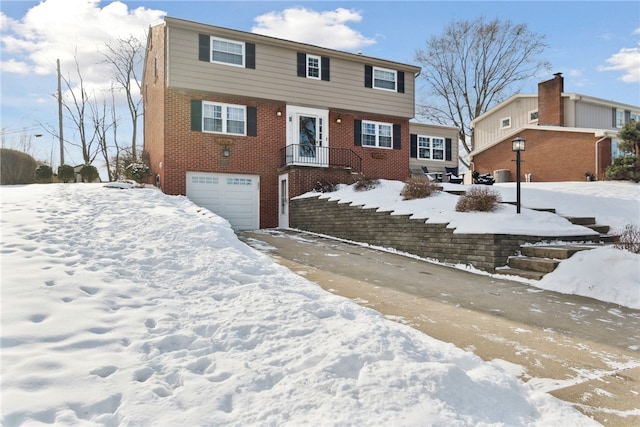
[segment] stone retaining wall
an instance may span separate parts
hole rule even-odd
[[[437,224],[425,223],[425,219],[409,219],[410,215],[392,215],[392,212],[379,212],[374,208],[369,209],[316,197],[310,197],[290,200],[290,227],[316,233],[392,249],[447,263],[471,265],[482,270],[492,272],[498,267],[506,265],[508,257],[518,254],[521,244],[555,240],[570,241],[586,241],[593,240],[593,236],[551,237],[543,237],[499,234],[456,234],[453,229],[448,229],[445,224]]]

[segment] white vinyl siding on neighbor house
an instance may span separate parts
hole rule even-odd
[[[511,128],[511,117],[504,117],[500,119],[500,129],[506,129]]]
[[[362,146],[365,147],[392,148],[393,128],[393,124],[367,121],[362,121]]]
[[[164,18],[167,25],[167,87],[171,89],[227,94],[255,99],[273,100],[293,105],[312,105],[324,108],[330,107],[337,110],[353,111],[400,118],[413,118],[415,114],[414,94],[415,88],[414,76],[420,71],[419,67],[385,61],[256,35],[169,18]],[[245,68],[199,60],[199,37],[203,33],[227,40],[242,40],[246,45],[253,44],[255,48],[253,58],[255,69],[245,64]],[[387,90],[372,90],[364,86],[363,68],[366,64],[381,65],[385,64],[404,72],[404,93]],[[321,80],[298,77],[298,53],[330,59],[330,80],[325,82],[321,63]],[[249,56],[246,47],[244,56]]]
[[[202,103],[202,128],[203,132],[208,132],[238,135],[246,135],[246,106],[233,105],[214,103],[206,101]]]

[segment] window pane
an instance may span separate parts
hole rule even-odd
[[[204,131],[217,132],[221,132],[223,131],[222,124],[222,120],[220,119],[206,118],[207,117],[204,118],[203,129]]]
[[[394,90],[396,89],[395,83],[396,77],[395,72],[374,69],[374,87],[379,88]]]
[[[222,121],[222,107],[218,105],[204,104],[203,107],[203,130],[207,131],[216,132],[223,132]]]
[[[227,63],[237,65],[243,65],[243,45],[239,43],[235,43],[227,41],[213,39],[212,47],[213,51],[212,53],[213,61]]]
[[[362,122],[362,146],[376,146],[376,126],[374,123],[370,123]]]
[[[307,73],[308,77],[318,78],[320,77],[320,73],[319,60],[317,57],[312,57],[308,56],[308,69]]]
[[[244,109],[235,107],[227,107],[227,133],[240,134],[244,134]]]
[[[392,127],[388,125],[379,125],[379,146],[382,147],[387,147],[387,148],[392,146]]]

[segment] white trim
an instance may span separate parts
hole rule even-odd
[[[361,146],[370,148],[393,149],[393,123],[380,122],[367,120],[362,120],[361,127]],[[374,133],[375,140],[375,144],[373,145],[364,144],[364,135],[371,135],[370,133],[365,134],[364,129],[365,124],[371,124],[375,126],[375,135]],[[380,126],[388,126],[390,129],[390,146],[380,146]]]
[[[508,116],[500,118],[500,129],[507,129],[511,128],[512,123],[511,116]],[[507,124],[504,123],[507,122]]]
[[[306,54],[305,56],[306,60],[305,67],[306,73],[306,77],[310,79],[321,80],[322,72],[322,60],[320,56],[316,55]],[[313,76],[309,74],[310,67],[309,64],[309,60],[312,59],[317,60],[317,64],[318,76]]]
[[[202,132],[207,133],[223,134],[228,135],[247,136],[247,108],[245,105],[229,104],[207,101],[202,100],[202,111],[201,126]],[[222,108],[222,130],[220,131],[205,130],[205,115],[204,111],[205,109],[205,105],[217,106]],[[242,133],[228,132],[228,123],[227,114],[228,108],[235,108],[243,110],[243,114],[244,124]],[[213,118],[207,116],[206,118]]]
[[[210,48],[209,50],[210,62],[220,64],[244,68],[245,66],[246,46],[245,42],[234,40],[227,39],[215,36],[210,36]],[[213,50],[214,52],[213,45],[214,41],[219,41],[233,44],[240,45],[242,49],[240,54],[241,58],[241,64],[232,63],[224,61],[214,60],[213,55]]]
[[[372,69],[372,87],[376,89],[394,92],[397,92],[398,82],[398,74],[396,70],[388,69],[374,66]],[[392,73],[394,76],[393,84],[394,82],[394,87],[393,89],[382,87],[376,86],[376,71],[388,73]],[[382,80],[385,81],[391,81],[389,80]]]

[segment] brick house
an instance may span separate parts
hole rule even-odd
[[[288,226],[288,199],[309,191],[322,179],[350,184],[356,174],[374,178],[405,180],[410,174],[410,121],[414,116],[415,80],[420,67],[209,25],[168,17],[149,28],[143,77],[144,144],[157,185],[167,194],[184,195],[228,220],[236,230]]]
[[[632,119],[638,120],[640,107],[628,105],[573,93],[564,93],[564,81],[561,73],[556,73],[552,79],[539,83],[537,95],[523,94],[515,95],[472,121],[474,150],[470,155],[473,169],[481,173],[493,173],[497,170],[508,170],[512,181],[516,179],[515,153],[511,149],[511,140],[518,137],[526,139],[525,150],[522,154],[521,178],[523,182],[528,177],[533,181],[547,182],[568,181],[584,181],[587,173],[598,179],[603,179],[605,170],[611,163],[617,152],[617,134],[624,123]]]

